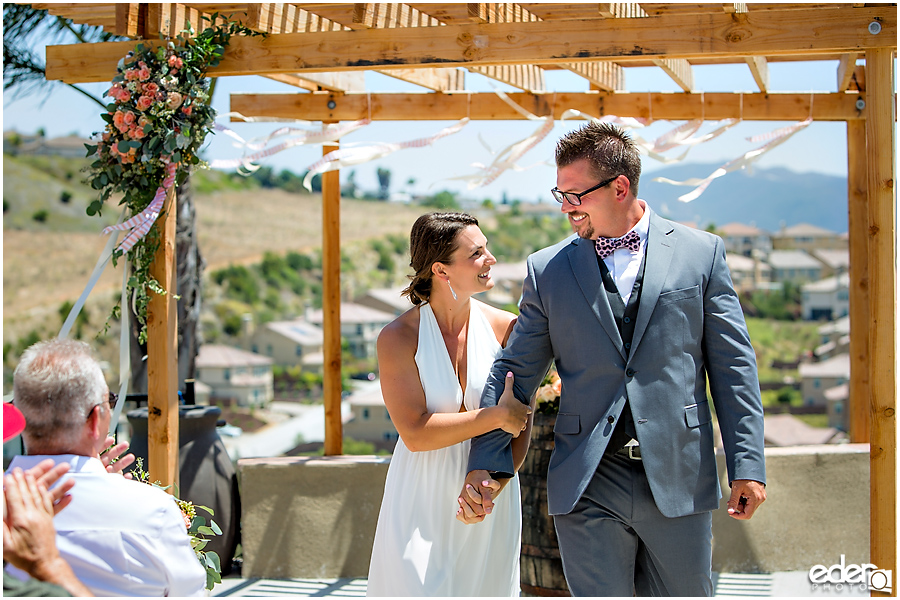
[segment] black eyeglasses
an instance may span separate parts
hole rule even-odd
[[[562,191],[555,187],[551,189],[551,193],[558,203],[562,203],[567,201],[574,206],[579,206],[582,202],[581,198],[590,193],[607,185],[618,178],[618,174],[594,186],[587,190],[580,193]]]
[[[108,399],[104,402],[99,403],[91,407],[92,408],[88,411],[87,418],[89,419],[91,414],[96,407],[100,406],[105,403],[109,403],[110,413],[116,404],[118,399],[118,395],[110,391],[108,394]]]

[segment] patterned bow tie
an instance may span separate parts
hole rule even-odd
[[[640,238],[636,231],[632,231],[622,237],[618,238],[606,238],[600,237],[596,240],[595,245],[596,251],[600,259],[604,259],[613,253],[617,249],[622,248],[626,248],[632,252],[638,252],[640,248]]]

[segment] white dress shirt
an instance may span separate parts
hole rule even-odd
[[[206,573],[191,547],[182,513],[170,495],[160,489],[107,472],[99,459],[75,455],[14,456],[9,468],[19,467],[25,470],[48,458],[72,465],[67,476],[75,480],[71,504],[54,517],[59,551],[79,579],[97,596],[205,596]],[[7,571],[21,579],[28,576],[8,564]]]
[[[626,248],[618,248],[603,260],[615,282],[625,305],[627,305],[645,253],[649,231],[649,216],[650,212],[645,201],[639,199],[638,203],[645,209],[643,215],[637,224],[630,230],[622,235],[626,235],[632,231],[636,232],[640,239],[640,250],[635,253]]]

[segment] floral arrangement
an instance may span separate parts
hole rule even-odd
[[[549,371],[536,393],[536,413],[541,414],[554,415],[558,415],[562,385],[561,379],[555,369]]]
[[[191,502],[179,499],[177,495],[172,497],[181,511],[187,532],[191,539],[191,545],[200,563],[206,570],[207,577],[206,590],[212,590],[215,584],[221,582],[221,566],[220,559],[214,551],[203,551],[208,542],[203,535],[221,535],[222,531],[216,523],[211,518],[208,526],[205,518],[197,515],[197,509],[203,510],[213,516],[213,510],[205,506],[195,505]],[[142,458],[137,458],[132,473],[135,480],[166,490],[159,482],[150,482],[148,473],[143,470],[143,462]]]
[[[87,208],[88,215],[99,214],[113,193],[122,193],[119,205],[125,205],[132,217],[124,223],[104,229],[105,234],[119,229],[129,231],[112,255],[113,263],[126,253],[133,266],[133,273],[127,284],[141,329],[140,342],[146,342],[146,314],[151,292],[167,293],[148,272],[160,240],[152,225],[161,210],[167,193],[187,176],[190,170],[204,165],[197,153],[214,125],[216,111],[209,105],[210,85],[205,76],[206,70],[218,64],[231,37],[236,34],[263,35],[234,22],[228,21],[212,26],[195,36],[191,26],[173,39],[159,43],[140,43],[119,62],[112,84],[105,94],[114,100],[100,116],[106,123],[105,130],[95,134],[96,145],[86,144],[87,156],[93,159],[86,182],[100,194]],[[213,14],[210,20],[214,25],[219,19],[219,14]],[[112,316],[117,317],[122,307],[116,306]]]

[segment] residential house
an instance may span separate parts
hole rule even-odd
[[[406,286],[399,286],[391,288],[380,288],[372,289],[354,301],[357,304],[380,311],[398,316],[410,309],[413,305],[411,301],[406,297],[401,295]]]
[[[832,389],[849,381],[850,375],[850,354],[844,353],[819,362],[811,363],[800,363],[799,368],[799,374],[801,378],[801,389],[804,405],[827,406],[826,390]]]
[[[380,385],[373,385],[365,390],[351,394],[347,401],[349,403],[352,416],[343,426],[343,433],[345,437],[368,442],[379,443],[383,446],[385,442],[396,442],[399,436],[384,403]]]
[[[346,341],[353,356],[357,358],[374,358],[376,354],[376,341],[381,329],[395,318],[394,314],[371,308],[358,304],[342,301],[340,310],[341,324],[341,335]],[[315,325],[322,326],[323,322],[323,311],[320,309],[309,312],[307,320]]]
[[[821,344],[812,352],[817,360],[821,360],[832,357],[838,354],[849,352],[850,338],[849,330],[850,328],[850,320],[849,316],[845,316],[823,325],[818,328],[818,332],[821,338]]]
[[[242,344],[244,348],[252,352],[270,357],[276,365],[285,367],[298,366],[305,370],[317,372],[321,372],[324,360],[323,347],[324,334],[321,328],[302,319],[269,322],[258,327]]]
[[[752,257],[755,253],[765,255],[772,251],[772,239],[769,233],[752,225],[734,222],[716,228],[715,233],[721,237],[725,243],[725,248],[728,253],[741,255],[747,257]]]
[[[849,431],[849,416],[848,412],[849,404],[849,384],[846,383],[827,390],[824,393],[827,404],[828,426],[845,432]]]
[[[806,223],[802,223],[789,227],[783,228],[778,232],[772,234],[772,247],[776,250],[798,250],[809,251],[822,249],[845,250],[849,248],[849,239],[846,234],[842,234]]]
[[[772,268],[763,261],[757,258],[749,258],[743,255],[735,253],[726,253],[726,261],[735,289],[740,292],[748,292],[763,287],[767,287],[771,281],[772,273]]]
[[[79,158],[84,158],[86,153],[85,144],[91,143],[91,140],[72,135],[49,139],[41,135],[34,135],[20,134],[7,130],[4,134],[4,152],[15,154],[50,155]]]
[[[273,360],[270,358],[229,346],[213,344],[205,344],[200,347],[196,362],[196,380],[208,385],[211,390],[209,396],[210,404],[220,399],[228,399],[234,401],[240,406],[265,406],[274,398],[274,391],[272,367]]]
[[[772,281],[779,282],[788,281],[798,283],[802,283],[810,281],[818,281],[822,276],[823,265],[803,250],[773,250],[768,257],[768,263],[771,268]]]
[[[808,320],[832,320],[849,315],[849,274],[843,273],[839,275],[804,284],[801,287],[801,310],[802,318]]]
[[[822,277],[829,277],[848,272],[850,263],[849,250],[845,249],[821,249],[812,251],[809,253],[823,264]]]
[[[514,263],[497,263],[491,267],[491,278],[494,283],[493,288],[475,296],[485,302],[497,307],[504,308],[510,305],[518,305],[522,292],[523,282],[527,274],[527,265],[525,261]]]

